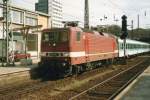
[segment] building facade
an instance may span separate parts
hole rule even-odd
[[[39,0],[37,4],[36,2],[36,10],[41,12],[46,13],[50,16],[51,16],[51,20],[49,20],[49,23],[51,23],[52,27],[63,27],[62,20],[63,19],[62,14],[62,1],[60,0]]]
[[[42,28],[40,29],[33,29],[29,30],[29,33],[27,37],[27,52],[30,53],[32,58],[39,58],[40,50],[41,33],[36,30],[42,30],[43,28],[47,28],[51,26],[48,22],[49,22],[50,18],[48,15],[49,14],[45,14],[40,12],[31,11],[23,8],[19,8],[15,6],[11,6],[10,9],[10,30],[12,30],[16,28],[22,28],[28,26],[33,26],[42,25]],[[13,31],[13,50],[16,51],[24,51],[25,49],[25,43],[22,32],[20,31]],[[5,39],[6,37],[6,33],[2,32],[4,31],[3,24],[5,21],[4,22],[0,22],[0,39]],[[3,17],[3,4],[0,3],[0,17]]]
[[[17,7],[20,8],[20,7],[26,9],[33,11],[35,11],[35,2],[38,0],[8,0],[11,4],[12,5]],[[0,3],[3,3],[3,0],[0,0]]]

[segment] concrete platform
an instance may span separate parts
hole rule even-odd
[[[38,65],[39,60],[35,59],[34,61],[33,59],[33,64],[31,65],[21,65],[20,62],[16,62],[15,65],[15,66],[1,67],[2,64],[0,62],[0,75],[11,73],[13,73],[23,71],[31,70],[33,68],[37,67]]]
[[[19,68],[13,67],[0,67],[0,75],[9,74],[9,73],[13,73],[17,72],[30,70],[32,68],[25,68],[17,67]]]
[[[146,58],[144,57],[150,58],[150,56],[138,56],[141,57]]]
[[[116,100],[150,100],[150,65],[139,77],[135,80],[121,93],[114,99]]]

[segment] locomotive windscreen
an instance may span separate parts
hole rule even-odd
[[[42,40],[44,42],[53,42],[51,43],[56,42],[54,43],[63,42],[67,42],[69,40],[68,37],[68,32],[66,31],[49,31],[51,32],[47,32],[43,33]]]

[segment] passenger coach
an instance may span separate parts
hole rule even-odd
[[[126,39],[126,46],[125,44],[126,52],[126,56],[130,56],[140,54],[145,53],[150,51],[150,44],[144,42],[128,39]],[[123,40],[122,40],[118,38],[118,44],[119,48],[118,46],[119,52],[119,57],[123,57],[124,55],[124,45]]]

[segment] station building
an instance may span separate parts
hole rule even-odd
[[[16,6],[10,6],[10,29],[20,28],[28,26],[31,26],[42,25],[42,28],[40,30],[44,29],[45,28],[49,28],[51,27],[51,23],[48,22],[51,20],[51,19],[49,15],[41,12],[29,10]],[[27,52],[31,54],[31,58],[36,59],[40,58],[39,57],[40,51],[41,32],[36,30],[29,30],[29,32],[27,40]],[[22,33],[19,31],[14,31],[13,34],[13,46],[12,46],[15,51],[24,51],[25,49],[25,44]],[[6,21],[0,21],[0,39],[2,39],[6,38],[4,31],[3,24]],[[4,4],[0,3],[0,17],[3,17],[3,5]]]

